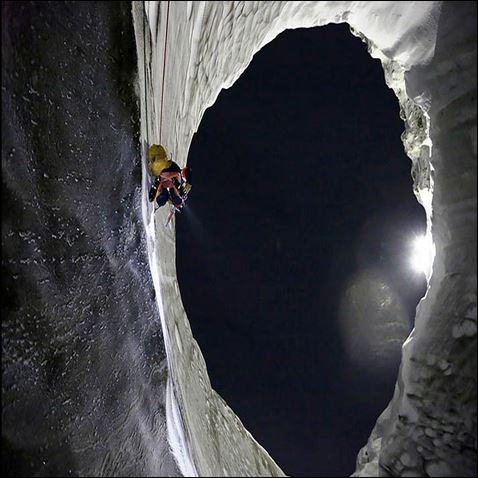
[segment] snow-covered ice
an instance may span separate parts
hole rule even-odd
[[[185,165],[192,138],[206,109],[213,104],[222,88],[230,88],[252,60],[253,55],[285,29],[321,26],[331,23],[349,23],[352,33],[367,42],[371,57],[381,60],[387,85],[396,93],[404,123],[403,144],[410,159],[415,195],[426,211],[428,233],[432,237],[435,255],[426,296],[418,306],[415,327],[402,348],[402,361],[393,399],[379,418],[367,444],[358,454],[356,476],[476,476],[476,81],[476,2],[449,2],[153,2],[146,2],[146,19],[143,15],[143,2],[133,2],[141,96],[143,139],[164,144],[181,166]],[[156,214],[155,231],[149,238],[149,253],[168,356],[172,404],[168,412],[179,411],[181,417],[168,417],[168,426],[183,428],[169,432],[170,442],[182,472],[208,476],[283,476],[283,472],[246,430],[239,419],[211,387],[202,353],[193,337],[182,303],[176,278],[174,227],[164,228],[167,210]],[[151,224],[153,213],[145,198],[144,207],[145,224]],[[143,20],[147,30],[146,43],[143,39]]]

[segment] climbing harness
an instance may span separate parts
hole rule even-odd
[[[166,222],[165,226],[166,228],[169,224],[172,218],[175,216],[176,212],[177,212],[181,213],[187,199],[188,195],[187,191],[182,197],[183,203],[179,206],[177,206],[173,204],[170,206],[172,206]]]

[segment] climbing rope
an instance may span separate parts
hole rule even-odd
[[[167,12],[166,22],[165,43],[163,57],[163,71],[162,88],[161,97],[160,120],[160,144],[162,144],[162,135],[163,113],[164,91],[165,78],[166,60],[167,47],[168,31],[169,17],[170,1],[168,1]]]
[[[146,131],[147,147],[149,147],[148,111],[147,107],[148,103],[147,98],[147,87],[146,64],[146,30],[145,26],[146,10],[146,6],[144,1],[143,3],[143,36],[144,68],[144,80],[145,102],[145,121]]]
[[[166,20],[166,25],[165,40],[163,56],[163,71],[161,93],[160,122],[160,126],[159,143],[162,144],[162,135],[163,113],[165,82],[166,61],[169,19],[170,1],[168,1]],[[146,60],[146,27],[145,23],[146,15],[146,2],[143,2],[143,39],[144,72],[145,94],[145,104],[146,126],[146,131],[147,143],[149,146],[148,110],[147,91],[147,83]]]

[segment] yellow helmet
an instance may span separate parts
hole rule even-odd
[[[149,162],[151,162],[157,160],[167,160],[167,154],[165,149],[162,145],[154,144],[148,148],[147,157]]]

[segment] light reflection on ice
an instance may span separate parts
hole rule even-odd
[[[425,274],[427,278],[430,276],[431,269],[435,252],[435,248],[430,234],[415,236],[412,247],[412,255],[410,259],[411,265],[415,271],[420,272]]]
[[[399,296],[386,281],[379,271],[374,269],[367,269],[355,275],[350,279],[344,290],[339,308],[339,315],[343,341],[350,361],[355,366],[366,367],[371,371],[386,370],[398,362],[402,345],[409,332],[407,312]]]

